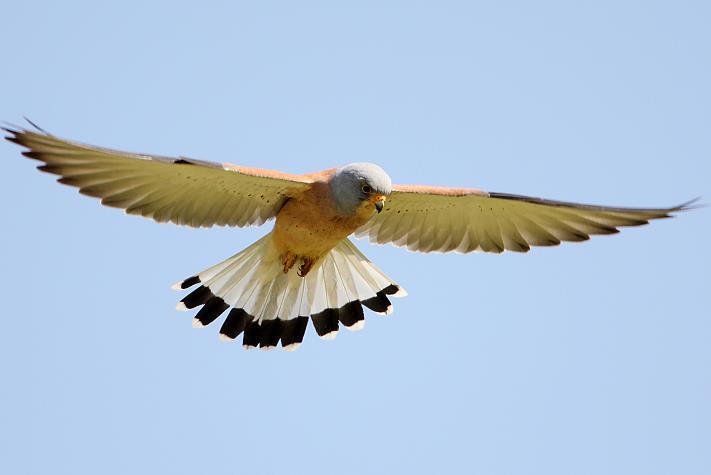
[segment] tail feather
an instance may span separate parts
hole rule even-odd
[[[245,330],[246,326],[251,322],[251,316],[242,309],[232,309],[228,314],[220,330],[220,334],[221,339],[232,340],[234,339]]]
[[[308,317],[298,317],[292,319],[283,321],[281,340],[282,347],[287,351],[292,351],[298,348],[298,346],[302,343],[308,322]]]
[[[405,291],[378,269],[346,238],[313,267],[306,277],[299,277],[295,268],[284,274],[270,233],[239,253],[173,286],[177,291],[200,285],[178,303],[178,309],[185,310],[202,306],[193,320],[196,327],[208,325],[219,318],[225,311],[231,308],[220,330],[220,339],[231,341],[243,333],[243,347],[248,348],[259,346],[264,349],[275,348],[280,341],[284,349],[291,351],[297,348],[303,340],[309,316],[318,335],[323,339],[334,339],[341,325],[352,330],[363,329],[365,318],[362,305],[378,313],[388,314],[393,310],[388,296],[400,297],[406,295]]]

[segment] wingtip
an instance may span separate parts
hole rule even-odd
[[[3,121],[1,126],[0,124],[0,129],[4,131],[6,133],[15,135],[18,131],[19,128],[8,122]],[[4,138],[9,139],[8,135]]]
[[[39,133],[48,136],[52,136],[50,133],[43,129],[27,117],[23,115],[23,119],[29,124],[29,130],[27,126],[23,126],[7,121],[0,122],[0,130],[1,130],[8,134],[4,138],[9,141],[24,146],[21,142],[21,136],[28,133]]]
[[[31,126],[38,131],[43,133],[47,135],[51,135],[48,132],[43,129],[30,119],[26,116],[23,116],[23,119],[31,125],[29,126]]]
[[[5,134],[3,138],[8,141],[16,144],[21,145],[19,141],[18,134],[20,134],[20,128],[14,128],[8,125],[7,127],[5,126],[0,127],[0,128]]]
[[[706,208],[710,205],[700,202],[703,197],[699,196],[670,209],[670,212],[676,212],[687,211],[697,209]]]

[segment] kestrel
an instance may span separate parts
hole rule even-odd
[[[197,287],[178,303],[179,311],[201,307],[192,321],[195,328],[209,325],[229,309],[219,332],[220,339],[233,340],[243,333],[243,347],[272,349],[280,343],[285,350],[295,350],[303,340],[309,317],[318,335],[327,340],[336,337],[340,325],[354,331],[364,328],[364,306],[376,313],[387,314],[393,312],[389,297],[403,297],[406,291],[371,263],[349,239],[349,235],[367,236],[372,243],[389,243],[419,252],[527,252],[533,246],[553,246],[565,241],[585,241],[591,235],[616,233],[618,227],[636,226],[688,209],[691,202],[669,208],[647,209],[594,206],[465,188],[395,185],[383,169],[372,163],[355,163],[314,173],[299,175],[179,157],[173,158],[111,150],[61,139],[39,129],[6,128],[6,139],[28,149],[22,155],[43,162],[37,169],[60,176],[58,182],[79,188],[80,193],[101,199],[102,204],[159,221],[195,227],[260,225],[275,217],[274,228],[258,241],[233,256],[172,286],[178,290]]]

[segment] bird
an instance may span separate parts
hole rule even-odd
[[[357,331],[365,327],[364,307],[376,313],[389,315],[393,309],[390,298],[406,297],[407,291],[373,264],[349,239],[353,235],[380,244],[388,243],[418,252],[526,252],[536,246],[555,246],[565,241],[580,242],[594,235],[616,234],[620,227],[637,226],[693,208],[694,200],[669,208],[627,208],[589,205],[467,188],[393,184],[388,174],[374,163],[354,163],[313,173],[297,174],[194,159],[125,152],[75,142],[52,135],[28,120],[31,127],[5,126],[6,139],[24,148],[23,156],[39,161],[38,170],[59,176],[58,182],[78,188],[80,193],[100,199],[103,205],[123,209],[125,213],[196,228],[218,226],[247,227],[275,220],[272,230],[242,251],[173,285],[173,290],[190,291],[175,307],[183,311],[198,309],[192,321],[194,327],[206,327],[225,314],[218,337],[230,342],[242,335],[243,348],[296,350],[303,342],[309,319],[320,339],[333,340],[341,327]]]

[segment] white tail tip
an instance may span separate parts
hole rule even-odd
[[[359,331],[363,329],[365,325],[365,319],[357,321],[355,324],[345,327],[347,329],[351,331]]]
[[[293,343],[283,347],[284,350],[288,352],[292,352],[298,349],[301,345],[301,343]]]
[[[384,312],[379,312],[375,311],[373,312],[379,315],[385,316],[389,315],[393,313],[394,309],[393,305],[392,304],[388,306]]]
[[[405,297],[409,294],[408,293],[404,288],[398,286],[398,291],[394,294],[392,294],[393,297],[400,298]]]
[[[330,341],[335,339],[338,333],[337,329],[336,331],[332,331],[322,336],[320,336],[321,339],[326,341]]]
[[[234,339],[220,332],[218,337],[220,341],[225,342],[233,342],[234,340]]]
[[[192,327],[195,328],[202,328],[205,326],[201,321],[196,318],[195,317],[192,321]]]
[[[182,287],[182,281],[178,282],[177,282],[171,285],[171,289],[176,291],[180,291],[183,290]]]
[[[189,310],[183,302],[178,302],[175,307],[177,311],[186,312]]]

